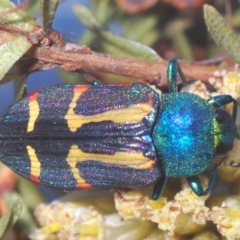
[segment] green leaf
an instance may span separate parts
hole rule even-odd
[[[18,202],[21,206],[21,217],[19,212],[19,214],[16,214],[14,211],[14,215],[15,219],[17,217],[18,222],[17,222],[21,227],[21,228],[25,234],[28,234],[32,232],[36,229],[36,225],[31,213],[30,212],[27,206],[21,196],[16,192],[8,192],[4,193],[4,198],[7,203],[11,203],[17,200],[14,199],[18,199]]]
[[[40,204],[46,201],[45,200],[45,199],[39,188],[37,188],[35,184],[34,184],[28,180],[20,176],[18,176],[18,181],[17,190],[24,202],[27,206],[29,209],[33,210]],[[31,193],[31,198],[29,198],[29,193]]]
[[[77,43],[81,45],[86,45],[88,46],[94,41],[95,37],[94,33],[89,31],[86,31],[81,37],[78,41]]]
[[[194,57],[192,51],[191,45],[189,42],[188,38],[186,37],[185,30],[185,22],[178,19],[179,20],[174,20],[167,25],[165,31],[165,35],[169,38],[170,38],[173,43],[174,46],[177,51],[179,58],[181,58],[189,61],[193,61],[194,59]]]
[[[17,36],[17,37],[8,42],[1,45],[0,46],[0,55],[2,59],[4,59],[5,60],[1,62],[0,69],[0,79],[2,79],[5,75],[7,73],[17,60],[18,60],[29,50],[32,45],[27,39],[25,36]]]
[[[0,239],[1,239],[7,230],[13,226],[16,221],[19,217],[22,209],[22,206],[19,200],[15,200],[11,205],[8,210],[0,220]]]
[[[155,29],[159,19],[158,18],[156,15],[146,15],[148,16],[140,17],[135,21],[127,21],[124,25],[125,32],[127,37],[135,41],[139,41],[144,38],[149,38],[149,36],[154,29]],[[156,39],[159,39],[160,35],[160,31],[158,29],[158,35]],[[134,32],[133,30],[134,28]]]
[[[87,26],[90,30],[94,31],[95,30],[100,30],[100,26],[101,27],[99,23],[92,14],[90,10],[84,6],[80,4],[74,4],[73,7],[73,11],[83,24]]]
[[[112,0],[106,0],[102,1],[93,1],[93,3],[92,12],[93,12],[95,17],[101,24],[106,22],[109,18],[112,13],[114,12],[113,8],[111,4]]]
[[[140,59],[149,60],[159,60],[160,58],[158,54],[151,48],[138,42],[136,42],[132,40],[126,39],[122,37],[113,34],[113,33],[105,31],[102,31],[101,34],[102,38],[112,47],[114,47],[119,50],[119,55],[124,56],[135,57]]]
[[[0,79],[0,85],[7,83],[14,79],[19,77],[19,70],[16,64],[11,67],[13,68],[9,68],[11,69],[6,73],[2,79]],[[1,70],[0,72],[1,74]]]
[[[14,100],[15,102],[21,99],[22,99],[25,94],[26,84],[26,75],[24,75],[17,77],[14,81]]]
[[[240,40],[230,27],[228,26],[226,22],[217,11],[214,7],[211,6],[206,4],[205,6],[204,4],[204,14],[205,20],[208,30],[217,44],[226,51],[226,53],[232,57],[237,63],[240,63]]]
[[[104,46],[109,45],[108,47],[113,49],[113,47],[118,54],[118,55],[123,56],[133,57],[148,60],[159,60],[160,58],[158,54],[151,48],[141,43],[126,39],[122,37],[116,35],[108,31],[105,31],[101,29],[101,27],[90,11],[89,9],[84,6],[79,4],[75,4],[73,10],[74,12],[81,21],[92,31],[105,41]]]
[[[42,16],[43,30],[46,31],[49,29],[51,29],[52,24],[55,14],[59,1],[60,0],[41,0],[41,8]]]
[[[35,21],[24,12],[24,11],[21,10],[14,13],[2,17],[6,23],[18,28],[29,31],[33,31],[34,29],[37,25]],[[0,7],[0,12],[8,11],[8,10],[12,9],[17,6],[10,1],[8,0],[1,0]]]

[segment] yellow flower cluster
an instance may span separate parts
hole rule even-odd
[[[218,71],[214,72],[212,77],[209,79],[209,83],[215,87],[217,93],[220,94],[228,94],[232,96],[233,98],[237,99],[240,95],[240,73],[237,72],[237,68],[238,68],[237,66],[234,72],[227,72],[226,70]]]
[[[33,240],[43,240],[66,239],[70,239],[74,240],[81,239],[103,239],[103,219],[101,215],[92,207],[70,202],[67,203],[55,202],[49,205],[43,204],[39,205],[35,211],[35,216],[39,224],[39,225],[43,227],[37,230],[28,237]]]
[[[118,212],[124,219],[135,218],[139,218],[143,220],[148,220],[157,223],[159,229],[169,232],[169,235],[173,235],[174,233],[178,233],[182,234],[184,229],[185,234],[189,234],[194,233],[199,231],[202,227],[201,225],[205,225],[209,217],[208,208],[204,206],[207,196],[199,197],[194,194],[190,188],[186,184],[186,186],[181,192],[177,193],[173,201],[167,201],[167,198],[161,197],[156,201],[151,200],[148,194],[145,194],[141,191],[136,190],[128,192],[121,191],[117,191],[114,193],[115,205]],[[184,215],[188,215],[188,223],[186,220],[182,221]],[[187,224],[189,226],[185,228]]]
[[[167,202],[167,198],[161,197],[156,201],[151,200],[149,196],[152,189],[136,190],[126,192],[117,190],[114,193],[114,197],[116,209],[112,209],[112,196],[101,197],[101,190],[98,197],[95,197],[95,202],[90,198],[85,200],[80,196],[77,202],[71,201],[71,194],[67,202],[61,200],[48,204],[40,204],[35,211],[35,216],[41,227],[28,237],[32,240],[102,240],[106,239],[123,240],[135,240],[139,239],[148,240],[159,240],[163,239],[174,240],[185,240],[189,234],[194,234],[192,239],[196,240],[201,239],[217,239],[216,234],[206,229],[207,221],[213,221],[218,224],[213,216],[218,216],[216,209],[211,210],[205,206],[205,201],[209,196],[200,197],[196,196],[186,183],[183,190],[176,194],[173,200]]]
[[[197,81],[193,81],[192,84],[189,84],[185,86],[181,89],[182,92],[186,92],[193,93],[203,98],[204,99],[208,99],[210,97],[210,93],[206,87],[206,86],[202,81],[198,80]]]
[[[234,196],[227,196],[222,203],[221,206],[214,206],[211,208],[205,207],[205,201],[208,197],[198,197],[192,192],[190,188],[186,186],[182,191],[176,194],[174,200],[167,202],[165,198],[161,197],[155,202],[149,199],[148,195],[144,195],[139,191],[129,191],[131,192],[116,191],[114,195],[115,199],[116,207],[119,213],[124,219],[135,218],[139,218],[155,222],[158,224],[158,228],[169,232],[169,235],[178,234],[182,235],[198,232],[207,226],[207,222],[210,221],[217,225],[216,226],[218,231],[229,240],[240,238],[240,197]],[[212,237],[205,239],[218,239],[212,231]],[[207,231],[207,235],[211,233]]]
[[[223,202],[220,207],[216,206],[212,207],[212,211],[210,213],[210,218],[216,225],[219,232],[220,233],[224,236],[226,236],[228,240],[233,240],[237,238],[240,238],[240,230],[239,232],[240,226],[240,197],[234,196],[228,196]]]
[[[106,191],[92,191],[82,194],[82,192],[67,195],[67,199],[61,199],[52,203],[39,205],[35,210],[34,214],[40,226],[35,232],[31,233],[29,237],[32,240],[92,240],[115,239],[128,240],[143,239],[150,234],[154,234],[154,229],[157,230],[156,225],[149,221],[145,221],[138,219],[130,219],[126,221],[122,221],[121,217],[115,210],[112,194]],[[157,235],[161,235],[165,234],[163,233]]]

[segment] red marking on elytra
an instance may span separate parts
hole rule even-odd
[[[40,184],[40,180],[39,177],[32,175],[30,176],[30,180],[38,184]]]
[[[33,92],[26,97],[30,100],[28,101],[33,101],[37,100],[38,95],[39,95],[40,90],[37,90]]]
[[[82,189],[87,190],[92,188],[92,185],[90,184],[84,183],[80,183],[76,185],[77,190],[78,189]]]
[[[90,88],[92,86],[88,85],[78,85],[74,86],[74,90],[73,88],[74,92],[84,92]]]

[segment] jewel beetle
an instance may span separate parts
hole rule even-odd
[[[66,190],[116,188],[143,188],[155,183],[152,198],[157,199],[161,193],[169,177],[186,177],[191,188],[199,196],[207,194],[212,188],[216,175],[217,165],[214,158],[218,155],[226,156],[227,152],[232,149],[234,140],[237,136],[236,123],[237,105],[236,100],[229,95],[216,96],[205,100],[194,94],[177,91],[177,75],[179,74],[184,85],[187,84],[183,73],[176,60],[171,60],[169,64],[167,74],[169,89],[169,93],[160,95],[147,85],[140,83],[135,83],[104,85],[96,81],[91,85],[58,85],[45,88],[35,91],[6,110],[0,117],[0,157],[1,161],[22,176],[36,183],[46,186]],[[208,185],[205,190],[198,175],[213,165]],[[233,113],[229,114],[222,106],[233,102]]]

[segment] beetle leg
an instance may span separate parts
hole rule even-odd
[[[171,92],[177,92],[177,74],[179,73],[180,76],[182,80],[183,84],[183,85],[187,85],[187,82],[183,73],[176,59],[174,59],[169,62],[169,63],[167,71],[167,75],[169,90]]]
[[[216,108],[221,107],[230,103],[233,103],[233,111],[232,115],[234,122],[236,122],[237,110],[237,101],[230,95],[218,95],[220,96],[215,96],[209,99],[208,98],[208,102]]]
[[[208,185],[206,189],[204,191],[202,183],[198,175],[187,177],[187,181],[189,185],[195,194],[199,196],[207,195],[211,190],[215,181],[217,173],[217,172],[215,169],[211,174],[210,179],[208,183]]]
[[[164,174],[164,176],[160,177],[156,183],[155,184],[153,189],[152,198],[153,200],[157,200],[163,191],[166,185],[167,181],[167,178]]]
[[[168,65],[167,74],[168,84],[170,93],[171,92],[177,92],[177,78],[178,68],[178,64],[176,60],[174,59],[170,61]]]

